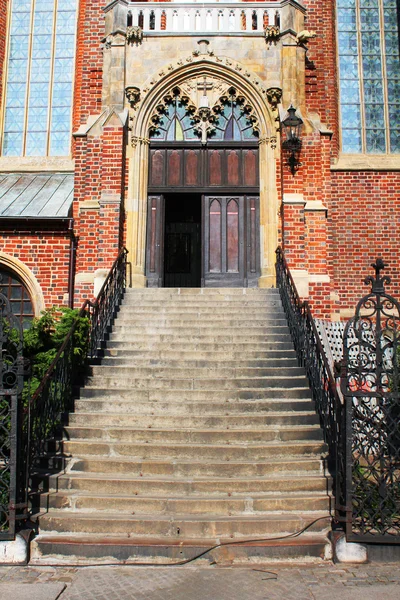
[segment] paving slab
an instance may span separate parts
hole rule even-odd
[[[47,583],[43,584],[37,583],[31,585],[28,583],[23,584],[13,583],[0,583],[0,599],[21,600],[58,600],[66,587],[66,585],[61,583]]]
[[[400,586],[395,584],[381,585],[364,583],[360,588],[358,585],[344,587],[343,585],[333,586],[328,586],[312,590],[313,600],[396,600],[400,600]]]
[[[298,577],[280,579],[275,572],[266,570],[229,569],[169,568],[138,569],[104,568],[79,573],[66,593],[62,596],[62,600],[203,600],[207,599],[226,600],[313,600],[311,593]]]

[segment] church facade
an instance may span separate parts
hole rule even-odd
[[[122,246],[128,248],[132,287],[274,287],[275,248],[282,246],[301,296],[309,301],[316,316],[336,320],[348,318],[363,287],[362,280],[377,255],[389,263],[393,295],[400,294],[400,119],[399,6],[397,0],[288,0],[261,2],[152,2],[72,0],[65,5],[59,0],[0,0],[1,135],[0,178],[0,266],[3,290],[15,295],[15,311],[23,320],[54,304],[76,305],[96,294]]]

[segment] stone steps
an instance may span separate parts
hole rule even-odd
[[[296,441],[276,443],[272,442],[267,442],[260,444],[256,442],[245,445],[236,445],[187,443],[167,443],[113,442],[82,440],[75,439],[63,441],[63,451],[66,455],[77,456],[93,455],[98,456],[121,456],[146,459],[170,458],[172,460],[179,458],[193,458],[198,457],[204,460],[214,460],[218,458],[222,460],[263,460],[267,458],[271,459],[277,456],[293,456],[297,455],[306,456],[316,455],[323,456],[326,452],[326,447],[324,443],[318,440]]]
[[[329,498],[320,495],[323,490],[319,490],[314,494],[308,493],[285,495],[274,494],[269,498],[265,492],[260,498],[253,494],[251,500],[244,498],[209,497],[179,498],[154,497],[150,496],[141,497],[132,497],[127,490],[126,495],[117,496],[114,489],[109,495],[103,494],[99,495],[71,492],[59,492],[48,495],[46,508],[55,509],[68,509],[78,511],[84,511],[92,509],[98,511],[114,511],[121,515],[125,514],[140,515],[185,514],[189,515],[210,514],[217,516],[239,516],[253,514],[257,516],[261,513],[267,515],[274,512],[282,514],[297,510],[305,512],[318,510],[329,511]]]
[[[231,540],[241,541],[240,548],[233,546],[230,554],[235,562],[259,561],[272,556],[284,558],[307,556],[317,559],[324,556],[330,520],[330,480],[325,471],[326,449],[304,371],[298,365],[277,290],[199,288],[193,289],[128,290],[113,325],[101,365],[93,365],[65,428],[61,446],[66,463],[64,472],[50,477],[48,491],[40,496],[41,513],[37,515],[40,533],[32,548],[32,562],[123,562],[156,562],[187,558],[212,545]],[[302,543],[286,537],[306,528]]]
[[[259,478],[279,473],[281,477],[295,474],[300,481],[313,475],[323,476],[322,465],[320,457],[305,457],[301,456],[285,458],[276,457],[273,461],[235,461],[209,460],[205,462],[194,459],[186,460],[180,458],[173,461],[167,460],[136,460],[132,458],[118,457],[102,457],[89,456],[82,458],[73,458],[68,467],[68,473],[76,473],[95,474],[98,480],[99,474],[116,475],[144,478],[158,476],[179,478],[190,477],[224,477],[233,479],[243,477]],[[320,479],[326,483],[325,478]]]
[[[262,499],[268,494],[272,497],[281,495],[288,491],[295,493],[320,493],[326,491],[327,482],[317,474],[308,474],[307,477],[299,478],[296,474],[279,476],[273,475],[255,478],[195,477],[186,478],[166,477],[143,477],[135,478],[128,475],[119,477],[72,472],[59,477],[57,481],[57,492],[64,491],[74,492],[80,490],[100,495],[113,493],[134,498],[141,496],[150,497],[172,498],[183,497],[209,497],[220,496],[227,497],[245,496],[248,502],[255,498]],[[246,496],[251,493],[251,498]]]
[[[197,443],[210,444],[229,443],[253,443],[277,441],[316,440],[322,440],[321,431],[319,425],[312,426],[305,426],[273,428],[233,430],[186,429],[180,428],[180,430],[148,428],[144,429],[123,427],[113,428],[105,426],[100,428],[90,427],[65,427],[65,433],[69,439],[106,441],[117,440],[124,442],[141,442],[150,443],[163,441],[167,443]]]
[[[91,511],[70,512],[62,509],[54,509],[40,516],[40,529],[42,533],[56,532],[104,534],[115,535],[147,537],[150,531],[152,536],[174,537],[178,535],[183,539],[208,537],[244,539],[250,538],[254,539],[272,535],[286,535],[300,530],[320,518],[310,530],[324,533],[330,520],[325,510],[293,514],[243,515],[239,518],[235,516],[222,516],[211,514],[195,516],[183,513],[179,515],[122,515],[118,512],[109,511],[107,515],[99,512],[95,513]]]
[[[182,415],[176,416],[161,414],[142,413],[138,415],[134,415],[123,413],[95,413],[83,411],[69,415],[69,426],[100,427],[104,428],[117,427],[137,427],[149,429],[159,428],[163,431],[169,429],[192,430],[205,429],[236,430],[262,429],[280,426],[304,426],[315,425],[319,423],[317,415],[312,411],[308,412],[304,411],[289,413],[285,412],[271,413],[265,415],[256,414],[208,416],[200,415]]]

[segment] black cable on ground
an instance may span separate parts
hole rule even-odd
[[[282,536],[270,538],[264,538],[240,540],[225,542],[220,543],[205,550],[199,554],[191,558],[174,563],[147,563],[135,562],[113,563],[109,563],[87,564],[83,565],[60,563],[61,564],[41,563],[31,566],[46,567],[66,567],[81,568],[104,567],[104,566],[111,567],[170,567],[183,566],[191,563],[219,548],[229,546],[238,545],[261,542],[277,541],[287,539],[298,537],[319,521],[331,518],[330,514],[325,516],[317,518],[298,531]]]

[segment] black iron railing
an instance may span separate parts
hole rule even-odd
[[[334,479],[335,509],[337,519],[341,519],[341,515],[343,508],[343,466],[342,433],[344,425],[343,420],[343,410],[333,373],[322,344],[308,303],[301,301],[282,250],[278,247],[276,267],[277,284],[293,341],[299,364],[304,366],[322,428],[325,441],[328,447],[328,464]]]
[[[74,340],[80,320],[86,317],[89,321],[89,332],[87,346],[87,358],[94,361],[101,353],[107,333],[123,296],[126,284],[127,250],[123,249],[114,263],[95,302],[86,301],[40,385],[29,401],[28,450],[27,472],[31,489],[39,485],[38,473],[42,467],[46,467],[51,456],[57,452],[56,440],[59,436],[64,415],[73,409],[73,395],[74,385],[79,375],[78,360]],[[53,464],[58,465],[56,459]]]
[[[9,301],[6,296],[0,293],[0,540],[14,539],[17,517],[24,504],[24,491],[20,484],[21,462],[24,455],[20,448],[21,432],[21,423],[20,419],[22,400],[23,376],[22,329],[18,319],[14,316]]]
[[[374,263],[375,277],[367,277],[364,284],[371,285],[371,291],[359,301],[353,318],[347,323],[344,334],[343,355],[341,366],[341,389],[345,402],[346,424],[346,452],[345,471],[347,516],[346,523],[347,540],[355,541],[396,544],[400,544],[400,375],[399,371],[400,335],[400,304],[386,292],[385,286],[390,284],[390,277],[380,275],[385,266],[381,258]]]

